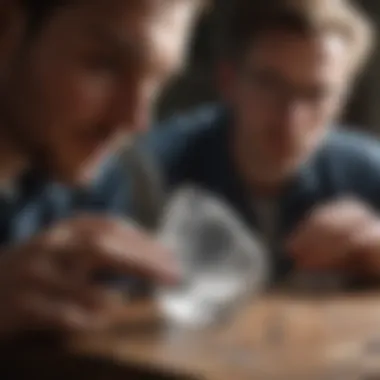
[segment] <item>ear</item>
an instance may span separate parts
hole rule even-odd
[[[26,27],[26,15],[22,8],[17,0],[0,0],[0,75],[2,75],[5,69],[10,63],[11,58],[18,50],[23,40]]]
[[[232,63],[228,61],[220,61],[217,65],[217,85],[219,92],[224,100],[228,102],[232,100],[235,85],[236,81],[236,69]]]

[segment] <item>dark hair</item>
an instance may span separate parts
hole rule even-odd
[[[68,4],[69,0],[20,0],[21,4],[25,9],[27,13],[29,20],[29,27],[31,32],[36,31],[56,8],[61,7]],[[199,6],[199,10],[203,10],[210,1],[204,0],[196,0]]]
[[[22,5],[25,9],[28,19],[29,32],[34,32],[39,28],[54,9],[65,4],[66,0],[20,0]]]
[[[231,2],[222,11],[218,19],[217,36],[217,51],[220,58],[236,60],[242,57],[250,45],[260,36],[269,31],[288,31],[304,35],[315,35],[322,31],[329,31],[341,35],[352,47],[354,59],[365,60],[372,41],[372,29],[370,21],[357,7],[345,0],[266,0],[260,4],[254,0],[236,0]]]

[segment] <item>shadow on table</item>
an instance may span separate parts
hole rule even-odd
[[[59,339],[55,338],[48,334],[44,335],[40,334],[36,335],[32,335],[0,345],[0,379],[5,380],[5,379],[52,380],[81,380],[85,379],[98,380],[182,380],[192,380],[192,377],[186,377],[173,373],[165,373],[159,370],[150,368],[147,366],[139,366],[132,363],[129,365],[124,362],[122,366],[119,363],[94,357],[89,358],[84,356],[72,355],[64,352],[60,347]]]

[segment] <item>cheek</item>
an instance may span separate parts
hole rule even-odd
[[[260,130],[260,128],[265,126],[265,125],[273,123],[278,113],[268,103],[263,100],[262,96],[255,91],[252,90],[243,85],[236,91],[235,102],[235,108],[240,115],[240,119],[246,124],[250,124],[251,129]]]
[[[311,109],[309,112],[305,112],[305,114],[300,121],[300,126],[309,126],[308,128],[309,132],[314,133],[318,135],[326,130],[330,124],[334,122],[334,120],[338,113],[340,108],[338,101],[333,100],[326,102],[319,107],[315,107],[315,109]]]
[[[54,110],[52,117],[56,119],[59,124],[63,123],[84,124],[96,122],[106,111],[112,89],[112,85],[104,78],[96,79],[81,74],[69,69],[59,74],[48,77],[45,82],[47,90],[45,96],[50,104],[51,110]]]

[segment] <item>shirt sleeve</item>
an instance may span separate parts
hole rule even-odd
[[[223,113],[224,109],[217,104],[213,105],[207,105],[187,114],[175,116],[153,127],[152,131],[144,138],[143,143],[145,151],[150,155],[156,166],[161,172],[167,189],[170,190],[185,179],[191,163],[191,157],[196,156],[197,142],[200,137],[212,127]]]

